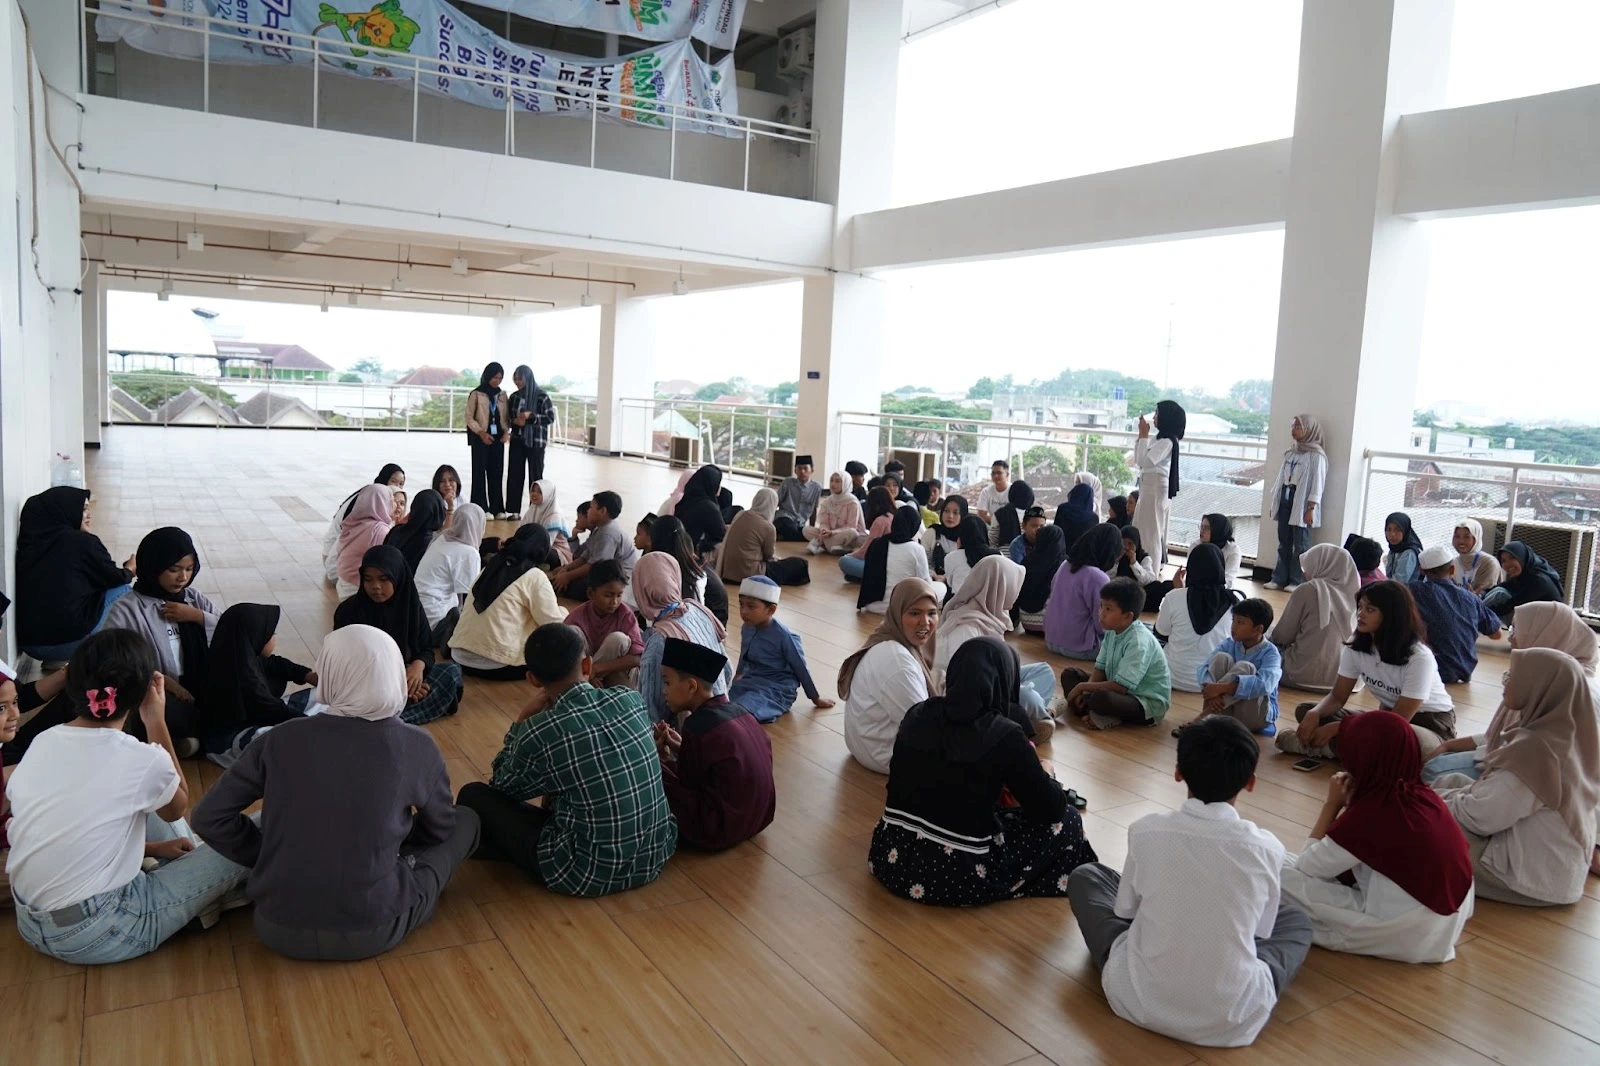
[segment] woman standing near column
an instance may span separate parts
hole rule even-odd
[[[549,395],[538,386],[531,368],[520,364],[512,374],[516,391],[509,395],[509,428],[510,444],[505,496],[506,510],[513,514],[520,513],[524,487],[543,478],[545,454],[555,413]]]
[[[1278,525],[1278,557],[1271,579],[1265,586],[1270,589],[1292,589],[1304,581],[1299,561],[1310,545],[1310,531],[1321,525],[1321,502],[1326,480],[1327,464],[1322,430],[1317,420],[1309,414],[1300,414],[1294,418],[1291,429],[1293,444],[1285,453],[1272,493],[1272,516]]]
[[[497,362],[491,362],[483,370],[479,385],[469,394],[466,411],[466,423],[471,452],[471,501],[483,508],[490,518],[501,519],[513,516],[505,512],[503,492],[504,469],[504,443],[509,422],[507,397],[500,387],[503,377],[503,367]]]
[[[1184,438],[1186,426],[1186,410],[1174,400],[1163,400],[1158,403],[1153,419],[1140,416],[1132,463],[1139,473],[1140,504],[1133,514],[1133,525],[1139,529],[1146,550],[1162,564],[1166,561],[1171,500],[1180,492],[1178,442]],[[1157,431],[1155,440],[1149,439],[1152,423]]]

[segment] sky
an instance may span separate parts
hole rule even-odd
[[[1146,0],[1139,4],[1102,4],[1081,0],[1019,0],[908,45],[901,56],[894,201],[909,203],[1021,185],[1291,135],[1301,6],[1291,0]],[[1223,392],[1235,380],[1272,376],[1282,233],[1268,232],[891,272],[879,275],[891,294],[881,385],[886,390],[909,384],[959,392],[982,374],[1048,378],[1066,367],[1116,367],[1177,387]],[[1600,290],[1600,207],[1426,222],[1434,245],[1418,382],[1418,406],[1489,403],[1494,415],[1524,419],[1595,419],[1592,397],[1600,392],[1595,292]],[[1600,2],[1593,0],[1456,0],[1447,107],[1600,82]],[[798,376],[801,286],[791,283],[654,300],[658,376],[710,381],[743,374],[767,385]],[[490,327],[484,320],[346,308],[280,307],[210,300],[250,324],[251,339],[300,343],[341,368],[370,355],[396,368],[427,364],[475,365],[488,359]],[[535,370],[586,384],[594,379],[599,323],[597,308],[536,315]],[[1532,356],[1559,389],[1494,389],[1508,361]],[[146,295],[142,314],[168,313],[182,298],[159,306]],[[539,366],[553,352],[560,370]]]

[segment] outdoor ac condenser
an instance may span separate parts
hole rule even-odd
[[[891,461],[899,461],[905,468],[907,483],[903,487],[909,491],[912,484],[938,477],[939,452],[912,449],[892,448],[885,453],[885,464]]]
[[[769,448],[766,452],[766,465],[767,479],[769,483],[777,484],[794,474],[794,461],[796,454],[795,449],[787,448]]]
[[[1595,527],[1570,524],[1530,521],[1517,521],[1512,532],[1514,538],[1523,542],[1552,564],[1561,574],[1565,602],[1580,612],[1586,612],[1592,580],[1596,546]],[[1503,515],[1499,517],[1481,516],[1477,518],[1485,531],[1488,550],[1497,551],[1507,542],[1507,520]]]
[[[674,467],[698,467],[700,463],[700,449],[701,441],[697,438],[678,436],[670,437],[669,455],[669,464]]]

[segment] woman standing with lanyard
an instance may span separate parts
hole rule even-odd
[[[1166,562],[1171,501],[1180,491],[1178,442],[1184,438],[1186,427],[1186,410],[1175,401],[1163,400],[1157,404],[1153,420],[1157,432],[1155,440],[1149,439],[1152,420],[1141,416],[1138,426],[1139,436],[1135,443],[1133,465],[1139,472],[1140,504],[1134,513],[1133,524],[1140,532],[1145,548],[1160,564]]]
[[[555,418],[553,405],[547,393],[538,387],[532,369],[526,365],[520,365],[513,372],[513,381],[517,391],[509,395],[509,416],[510,454],[505,493],[506,510],[514,515],[520,512],[524,486],[544,478],[544,463],[551,425]]]
[[[503,376],[503,367],[497,362],[491,362],[483,370],[479,384],[468,396],[466,422],[471,451],[471,501],[484,509],[489,518],[501,519],[513,516],[505,512],[503,492],[504,452],[502,448],[509,424],[507,398],[500,386]]]
[[[1286,452],[1272,492],[1272,514],[1278,525],[1278,557],[1271,579],[1265,586],[1271,589],[1292,589],[1303,582],[1299,559],[1310,547],[1310,531],[1321,525],[1320,505],[1326,481],[1327,465],[1322,429],[1314,416],[1303,414],[1295,416],[1291,429],[1294,443]]]

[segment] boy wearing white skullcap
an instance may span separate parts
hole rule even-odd
[[[740,660],[728,698],[744,707],[763,723],[772,721],[790,710],[801,687],[817,709],[830,709],[835,703],[820,696],[808,669],[800,639],[775,618],[782,589],[765,575],[744,579],[739,588],[739,612],[742,623]]]

